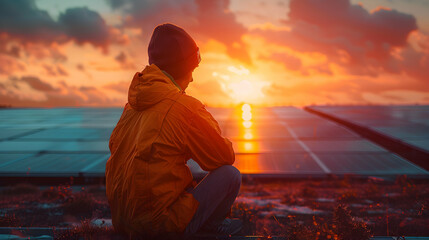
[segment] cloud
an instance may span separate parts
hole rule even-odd
[[[108,0],[108,2],[113,9],[121,10],[126,14],[124,26],[141,28],[143,36],[149,38],[151,33],[155,26],[162,23],[169,22],[181,26],[195,38],[202,39],[208,38],[218,41],[226,46],[228,55],[245,63],[251,62],[246,45],[242,40],[242,36],[247,33],[247,29],[240,23],[236,19],[234,14],[229,9],[230,0],[211,1],[201,0],[190,1],[186,0],[168,0],[150,1],[128,0]]]
[[[25,82],[26,83],[32,88],[35,90],[43,92],[47,92],[58,91],[51,85],[41,80],[37,77],[31,76],[24,76],[24,77],[17,79],[19,78],[12,78],[12,80],[17,81]]]
[[[65,68],[60,64],[58,64],[56,65],[57,73],[61,76],[68,76],[69,74]]]
[[[75,8],[67,9],[65,13],[60,14],[59,19],[59,24],[63,26],[63,30],[67,35],[75,40],[78,44],[82,44],[87,42],[92,44],[96,46],[107,46],[109,39],[109,30],[103,18],[96,12],[89,9],[85,7]]]
[[[61,64],[57,64],[53,65],[43,64],[43,68],[44,68],[47,74],[48,75],[53,77],[58,76],[67,76],[69,75],[67,71]]]
[[[282,104],[289,104],[291,103],[304,105],[315,104],[367,104],[374,103],[366,96],[378,96],[386,98],[385,104],[394,98],[389,98],[393,92],[407,92],[410,94],[405,98],[401,97],[403,103],[412,101],[414,93],[416,95],[426,94],[429,90],[429,83],[422,81],[410,77],[398,76],[385,79],[374,78],[370,77],[349,77],[337,79],[321,79],[317,81],[305,80],[293,84],[275,83],[263,89],[264,94],[271,97],[269,101],[277,99]],[[421,101],[427,101],[422,98]]]
[[[86,71],[86,69],[84,65],[79,63],[79,64],[76,65],[76,68],[81,71],[84,72]]]
[[[47,45],[54,43],[64,43],[72,40],[79,44],[88,43],[106,50],[108,46],[111,42],[120,43],[124,40],[116,30],[106,24],[103,18],[96,12],[85,7],[71,8],[60,14],[58,21],[56,21],[49,15],[47,11],[39,9],[36,5],[34,0],[18,0],[16,1],[0,1],[0,34],[6,34],[11,38],[19,41],[22,43],[41,43]]]
[[[402,69],[409,75],[417,79],[421,79],[423,81],[428,85],[429,85],[428,77],[429,75],[429,53],[425,52],[420,52],[415,50],[411,48],[406,48],[401,54],[403,61],[400,61],[399,66]]]
[[[55,42],[48,44],[50,45],[43,45],[35,43],[32,43],[28,42],[21,46],[26,56],[30,56],[35,58],[39,60],[46,58],[50,58],[58,62],[64,62],[68,60],[68,59],[67,55],[63,52],[62,46]]]
[[[323,40],[336,39],[340,37],[345,39],[353,45],[358,45],[364,47],[368,52],[374,56],[383,57],[395,46],[402,46],[406,45],[408,36],[412,31],[417,29],[416,19],[411,15],[392,10],[381,8],[377,9],[373,12],[369,12],[360,5],[356,5],[350,4],[349,0],[334,0],[327,4],[322,0],[291,0],[290,4],[289,21],[293,26],[300,23],[308,24],[321,30],[319,33]],[[299,26],[305,27],[304,24]]]
[[[44,63],[43,67],[46,72],[47,75],[51,76],[55,76],[57,75],[55,70],[54,70],[52,66],[45,64]]]
[[[190,84],[190,89],[192,89],[192,91],[197,93],[202,96],[216,96],[224,98],[229,96],[228,95],[222,88],[219,82],[220,81],[212,80],[207,80],[209,81],[199,82],[193,82],[191,86]]]
[[[71,106],[75,107],[86,106],[122,106],[126,99],[119,99],[111,98],[103,92],[94,87],[82,86],[72,86],[63,81],[61,82],[55,87],[35,76],[25,76],[20,78],[12,78],[7,82],[1,84],[7,88],[0,88],[0,104],[10,105],[14,107],[58,107]],[[22,82],[28,85],[33,91],[42,96],[41,98],[37,99],[30,98],[29,95],[22,94],[16,82]]]
[[[122,11],[125,15],[125,27],[137,27],[142,29],[145,35],[146,34],[150,33],[156,25],[165,22],[172,22],[181,25],[187,25],[195,15],[196,11],[195,2],[186,0],[167,0],[147,1],[133,0],[109,1],[107,1],[113,9]]]
[[[4,54],[0,54],[0,75],[4,74],[5,75],[9,75],[17,71],[24,71],[26,68],[24,64],[23,64],[15,58]]]
[[[113,90],[119,93],[127,95],[128,94],[128,90],[130,85],[130,82],[128,81],[121,81],[119,82],[111,83],[104,86],[104,88]]]
[[[22,49],[21,48],[20,46],[14,45],[11,46],[7,48],[5,44],[0,43],[0,53],[2,53],[16,58],[20,58]]]
[[[204,0],[196,0],[198,9],[197,16],[198,24],[194,31],[214,39],[224,44],[227,48],[227,53],[232,57],[240,60],[245,63],[251,63],[251,61],[245,45],[241,38],[243,35],[247,33],[247,29],[242,24],[237,22],[235,15],[230,11],[228,9],[230,2],[229,0],[210,1]]]
[[[134,63],[130,61],[129,60],[126,54],[122,51],[114,58],[120,64],[123,69],[135,69],[136,67]]]
[[[127,57],[123,51],[121,51],[115,58],[116,61],[120,63],[125,63],[127,61]]]
[[[370,12],[365,9],[360,5],[351,4],[349,0],[333,0],[328,4],[322,0],[291,0],[290,5],[289,19],[283,22],[288,29],[256,29],[251,32],[265,38],[267,42],[277,44],[288,48],[296,52],[305,53],[320,53],[327,57],[325,65],[333,63],[341,67],[350,75],[370,76],[375,77],[382,73],[397,74],[405,73],[424,81],[427,75],[427,60],[429,53],[416,50],[409,43],[409,36],[418,30],[415,17],[398,11],[384,8],[378,8]],[[419,41],[419,46],[425,49],[425,41]],[[425,38],[424,34],[420,34],[421,38]],[[286,62],[281,59],[276,59],[282,62]],[[304,64],[303,69],[308,68]]]
[[[227,103],[233,100],[224,90],[218,80],[212,79],[204,81],[195,81],[190,84],[186,92],[193,96],[198,95],[196,96],[201,96],[200,100],[204,103],[214,107],[223,106]]]
[[[274,53],[269,57],[262,57],[261,59],[273,61],[282,63],[286,69],[292,70],[295,71],[301,70],[302,66],[302,62],[300,58],[284,53]]]
[[[111,7],[113,9],[121,8],[122,7],[126,4],[126,0],[106,0],[106,1]]]
[[[0,1],[0,31],[25,41],[30,41],[34,42],[38,41],[45,42],[51,42],[56,40],[61,37],[62,32],[59,24],[52,19],[50,15],[46,11],[38,9],[34,1],[32,0],[18,0],[16,1]]]
[[[80,63],[79,63],[77,64],[76,65],[76,69],[81,72],[85,74],[89,79],[93,79],[93,77],[87,70],[85,66],[86,65],[84,65]]]

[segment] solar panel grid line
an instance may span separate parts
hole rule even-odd
[[[89,152],[100,153],[109,153],[108,145],[106,141],[96,141],[86,142],[70,141],[66,142],[48,141],[10,141],[6,142],[0,142],[0,152],[10,153],[19,152],[33,152],[37,153],[44,152],[50,152],[52,153],[59,152],[74,153],[72,152],[83,153]]]
[[[27,154],[29,155],[25,155],[25,156],[14,159],[11,160],[3,163],[0,163],[0,168],[6,167],[6,166],[19,161],[30,157],[35,156],[35,154]]]
[[[39,176],[44,174],[53,176],[54,175],[62,175],[66,176],[69,174],[72,176],[77,176],[81,173],[81,169],[86,167],[88,164],[101,158],[105,157],[105,155],[101,156],[98,154],[92,154],[75,154],[71,155],[67,154],[42,154],[36,155],[30,158],[21,159],[15,162],[14,166],[7,166],[2,169],[2,175],[10,173],[14,173],[17,175]]]
[[[346,127],[338,123],[333,121],[329,121],[329,123],[343,130],[349,134],[350,134],[355,137],[357,138],[361,138],[356,132],[352,131],[351,131]],[[316,117],[322,120],[323,119],[316,115],[313,117]]]
[[[402,107],[374,106],[357,107],[355,106],[340,107],[322,106],[313,106],[311,107],[306,107],[305,110],[320,116],[326,119],[337,122],[354,131],[363,137],[392,152],[393,152],[423,168],[429,171],[428,155],[429,157],[429,144],[425,145],[416,145],[402,136],[394,133],[403,126],[407,124],[408,120],[403,118],[399,118],[395,117],[395,114],[385,114],[394,111],[400,111]],[[368,123],[368,117],[370,120],[385,121],[394,123],[390,125],[388,124],[385,126],[391,126],[390,131],[386,130],[382,131],[376,128],[374,124]],[[421,106],[421,111],[425,113],[429,113],[429,106]],[[411,108],[407,111],[415,111],[415,106],[407,106]],[[424,138],[429,139],[426,134],[423,134]]]
[[[425,170],[421,167],[412,162],[408,161],[401,161],[405,164],[413,167],[417,169],[419,169],[423,172],[428,172]],[[398,155],[396,153],[392,153],[392,158],[395,158],[399,160],[402,160],[402,158]],[[400,162],[398,161],[397,161],[398,163]]]
[[[59,142],[68,143],[71,141],[87,142],[88,143],[94,142],[98,142],[101,140],[107,140],[109,139],[99,138],[70,138],[72,139],[66,138],[21,138],[17,139],[13,139],[13,142],[29,142],[29,143],[33,142],[37,142],[50,141]]]
[[[41,131],[45,130],[45,128],[41,128],[39,129],[31,130],[27,132],[22,133],[14,135],[4,139],[1,139],[0,141],[5,141],[14,140],[20,138],[24,136],[30,135]]]
[[[80,141],[85,141],[108,140],[111,132],[114,128],[73,128],[64,127],[60,128],[53,128],[26,135],[14,140],[21,141],[61,141],[65,142],[73,140]]]
[[[287,123],[282,121],[281,124],[286,127],[286,128],[290,133],[293,137],[300,145],[312,158],[323,170],[324,172],[328,174],[332,172],[331,171],[320,159],[317,155],[312,152],[310,148],[298,138],[294,131],[289,127]]]
[[[281,169],[278,163],[275,159],[274,160],[271,154],[271,162],[274,169],[279,170]]]
[[[103,163],[101,162],[106,161],[107,163],[107,159],[106,156],[102,156],[98,159],[93,160],[93,162],[87,165],[87,166],[80,170],[80,172],[87,172],[92,168],[96,166],[98,164]]]

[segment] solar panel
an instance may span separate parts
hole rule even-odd
[[[1,153],[0,156],[0,169],[8,165],[10,165],[25,158],[28,158],[34,155],[35,154],[14,153],[10,154],[6,153]]]
[[[290,153],[286,154],[282,153],[251,154],[237,154],[235,166],[243,173],[252,174],[324,174],[324,172],[319,166],[311,157],[308,153],[303,152],[299,153]]]
[[[108,140],[113,129],[114,128],[86,128],[82,127],[80,128],[76,127],[66,128],[52,128],[39,131],[34,133],[28,134],[19,139],[34,140],[74,140],[93,140],[95,139]]]
[[[24,135],[33,133],[34,131],[34,129],[30,129],[14,128],[0,128],[0,140],[4,140]]]
[[[367,174],[381,175],[386,174],[427,174],[427,172],[411,163],[402,159],[399,157],[390,153],[346,153],[324,153],[318,154],[319,158],[323,161],[330,170],[335,173],[344,173]]]
[[[415,105],[417,106],[316,106],[311,108],[326,114],[343,119],[356,124],[367,127],[383,134],[416,146],[421,148],[428,152],[429,152],[429,146],[427,143],[429,140],[429,106],[421,106]]]
[[[13,152],[33,152],[37,153],[44,152],[102,152],[109,153],[108,144],[107,140],[89,141],[80,141],[76,140],[64,141],[58,141],[54,139],[50,140],[33,141],[16,139],[18,140],[0,142],[0,152],[4,152],[8,153]]]
[[[244,115],[242,109],[224,108],[207,108],[218,121],[224,135],[231,139],[236,153],[236,161],[234,165],[244,174],[276,175],[343,174],[349,173],[360,174],[428,174],[426,171],[336,123],[294,107],[277,107],[273,108],[251,108],[250,114]],[[108,141],[111,133],[122,112],[119,108],[63,108],[59,109],[12,109],[2,110],[0,126],[0,176],[21,176],[25,175],[36,176],[104,176],[106,162],[109,156]],[[426,126],[417,119],[423,115],[408,113],[400,118],[386,121],[386,125],[382,125],[383,117],[398,114],[398,111],[391,112],[385,111],[379,116],[368,116],[367,120],[361,114],[370,114],[363,108],[357,113],[344,108],[347,112],[381,128],[391,127],[406,122],[411,126],[423,126],[410,133],[407,128],[391,131],[397,135],[408,133],[409,142],[427,148],[429,142],[425,137]],[[194,160],[189,160],[188,164],[194,174],[205,174]],[[243,120],[249,116],[251,120]]]
[[[2,167],[0,173],[6,173],[10,175],[21,176],[23,175],[28,176],[41,176],[45,175],[50,176],[78,176],[82,172],[89,169],[87,168],[94,163],[99,163],[104,162],[108,159],[106,154],[42,154],[31,157],[25,158]]]

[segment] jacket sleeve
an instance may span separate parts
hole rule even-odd
[[[222,137],[220,128],[217,122],[207,110],[203,106],[190,116],[188,123],[189,127],[185,143],[188,152],[193,160],[197,162],[204,171],[211,171],[223,165],[232,165],[235,160],[235,156],[232,144],[227,138]]]

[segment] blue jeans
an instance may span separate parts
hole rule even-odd
[[[231,207],[237,196],[241,185],[241,175],[238,169],[230,165],[224,165],[212,171],[205,176],[194,189],[189,191],[199,203],[198,209],[190,222],[186,228],[184,234],[185,237],[189,237],[196,233],[203,225],[212,226],[216,226],[220,225],[230,212]]]

